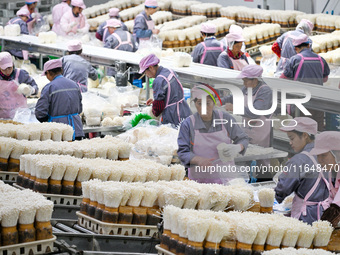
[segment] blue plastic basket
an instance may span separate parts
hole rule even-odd
[[[139,88],[143,88],[142,80],[140,79],[136,79],[134,80],[133,81],[133,85]]]
[[[191,93],[190,89],[186,88],[183,88],[184,92],[184,97],[186,101],[188,98],[190,98],[191,94]]]

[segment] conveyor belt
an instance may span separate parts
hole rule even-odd
[[[69,252],[69,254],[137,254],[142,254],[157,253],[155,245],[159,243],[159,239],[147,237],[134,237],[124,236],[102,235],[96,234],[79,226],[76,220],[65,220],[55,219],[51,221],[53,228],[53,233],[57,238],[56,245],[60,252]]]
[[[175,67],[171,58],[162,58],[160,64],[177,72],[180,78],[184,82],[188,82],[192,86],[197,82],[203,82],[215,85],[216,88],[223,88],[227,84],[232,84],[241,87],[243,82],[239,79],[235,79],[239,73],[239,71],[224,69],[216,67],[193,63],[190,67],[181,68]],[[303,83],[281,79],[276,79],[265,77],[264,80],[271,88],[276,88],[280,92],[282,88],[289,89],[288,95],[291,97],[297,97],[296,88],[298,87],[310,91],[312,98],[305,106],[315,109],[321,110],[334,113],[340,113],[340,91],[311,84]],[[136,71],[139,62],[142,57],[141,55],[134,53],[103,48],[87,45],[83,45],[83,56],[93,64],[111,65],[116,61],[123,61],[131,65]],[[52,55],[61,56],[65,54],[67,47],[65,42],[54,44],[40,44],[37,36],[22,35],[17,37],[12,37],[0,36],[0,40],[2,40],[2,45],[6,48],[24,49],[33,52],[38,52]]]

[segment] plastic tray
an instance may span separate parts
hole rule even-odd
[[[158,255],[177,255],[167,250],[160,247],[160,245],[156,245],[155,247],[158,252]]]
[[[83,227],[92,231],[98,234],[111,235],[119,235],[134,236],[153,237],[157,237],[158,233],[158,229],[157,226],[143,225],[121,224],[106,223],[95,219],[76,211],[78,218],[78,224]]]
[[[71,205],[80,206],[81,203],[83,198],[82,196],[74,196],[58,194],[54,194],[40,193],[44,196],[49,200],[53,201],[55,205]],[[26,188],[24,188],[16,184],[13,184],[13,186],[22,190]]]
[[[25,243],[15,244],[17,245],[0,246],[0,255],[9,255],[34,254],[44,254],[48,253],[53,252],[53,244],[57,237],[53,236],[53,238],[49,239],[31,242]]]
[[[5,181],[16,182],[18,174],[18,172],[14,172],[0,171],[0,180],[1,180],[5,182]]]

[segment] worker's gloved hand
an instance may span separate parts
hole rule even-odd
[[[75,27],[78,23],[74,21],[70,23],[70,25],[71,29]]]
[[[159,34],[160,30],[158,29],[152,29],[152,33],[155,34]]]
[[[36,18],[37,14],[36,13],[32,13],[31,16],[32,19]]]
[[[329,221],[332,225],[334,227],[336,227],[338,224],[340,220],[340,207],[336,204],[334,204],[332,203],[329,208],[325,210],[321,218],[321,220],[325,220]]]
[[[239,144],[229,144],[227,148],[223,149],[223,155],[224,157],[235,158],[237,155],[242,149],[241,145]]]
[[[87,27],[83,27],[85,28],[77,29],[77,33],[85,34],[89,32],[88,31]]]
[[[23,95],[27,97],[31,95],[35,92],[35,89],[29,85],[23,83],[21,84],[20,84],[17,90],[18,93]]]

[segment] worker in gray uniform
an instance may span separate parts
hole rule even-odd
[[[217,62],[217,66],[219,67],[236,70],[241,71],[245,66],[249,65],[248,59],[246,55],[242,50],[243,44],[245,40],[242,35],[242,31],[235,30],[234,32],[230,33],[225,37],[228,45],[226,50],[221,53],[218,57]]]
[[[216,31],[216,27],[213,23],[209,22],[205,22],[207,23],[202,23],[201,28],[201,33],[204,39],[204,41],[198,44],[194,49],[192,53],[193,62],[203,64],[215,66],[217,66],[217,61],[218,57],[225,49],[225,47],[222,42],[218,41],[215,36]]]
[[[135,20],[134,21],[133,34],[136,38],[136,42],[139,44],[141,40],[144,41],[148,41],[153,34],[157,34],[160,32],[158,28],[156,30],[154,22],[151,17],[151,15],[155,13],[157,11],[158,5],[157,0],[145,0],[145,10],[136,16]]]
[[[107,28],[103,28],[107,26],[107,21],[105,21],[99,25],[97,29],[96,36],[96,38],[104,42],[105,42],[106,38],[111,34],[109,32],[108,34]],[[121,21],[120,22],[119,9],[117,8],[113,8],[109,9],[109,14],[110,20],[113,19],[118,20],[121,24],[121,29],[125,31],[128,31],[128,29],[125,24]]]
[[[244,154],[248,145],[248,138],[246,134],[239,125],[230,123],[236,123],[236,121],[229,113],[214,109],[217,102],[215,91],[205,85],[200,85],[195,87],[191,91],[191,98],[195,104],[197,112],[184,120],[181,125],[178,137],[178,149],[177,153],[182,163],[189,169],[188,174],[189,179],[195,180],[200,183],[211,183],[226,184],[230,180],[234,178],[240,178],[243,176],[235,171],[228,170],[230,166],[235,166],[234,159],[238,154]],[[206,166],[216,170],[211,172],[207,171],[203,171]],[[223,149],[219,152],[220,143],[224,145]],[[206,106],[205,112],[203,106],[204,102]],[[206,98],[206,102],[202,99]],[[223,155],[222,160],[220,154]],[[223,169],[222,171],[217,168]]]
[[[317,133],[317,122],[310,118],[306,117],[297,117],[284,127],[280,128],[281,131],[287,132],[291,147],[296,153],[286,164],[287,171],[283,172],[279,177],[279,180],[275,189],[276,199],[280,204],[287,196],[294,192],[295,194],[292,205],[291,217],[296,218],[305,222],[311,224],[315,221],[319,220],[328,203],[330,191],[329,186],[333,182],[329,172],[317,170],[318,163],[317,158],[310,153],[314,147],[315,136]]]
[[[330,222],[334,228],[338,226],[340,219],[340,193],[339,189],[340,185],[340,173],[339,169],[340,165],[340,133],[337,131],[327,131],[317,135],[315,141],[315,145],[310,154],[317,155],[318,162],[323,169],[327,169],[329,176],[335,175],[334,183],[329,177],[329,190],[330,190],[328,199],[321,205],[326,209],[322,215],[321,220],[326,220]]]
[[[297,37],[304,34],[308,36],[310,36],[314,26],[312,22],[306,19],[302,19],[297,26],[295,30],[291,31],[289,31],[280,36],[272,46],[272,50],[280,59],[277,68],[276,72],[277,76],[280,76],[284,69],[287,62],[292,56],[296,55],[296,52],[292,43],[292,37]],[[309,45],[313,43],[312,42],[310,38],[308,38]]]
[[[248,65],[243,68],[241,74],[237,77],[243,80],[244,87],[242,89],[245,104],[244,111],[245,127],[245,131],[249,137],[249,142],[263,147],[269,147],[271,143],[270,139],[271,137],[271,122],[266,120],[271,117],[270,115],[262,116],[257,115],[251,112],[248,105],[248,88],[252,88],[252,101],[253,107],[257,110],[267,110],[271,108],[272,104],[272,92],[271,88],[262,81],[261,78],[263,72],[263,68],[258,65]],[[225,104],[227,110],[232,111],[233,109],[233,99],[232,95],[230,95],[221,99],[223,105]],[[260,119],[263,121],[263,125],[252,123],[252,127],[247,124],[250,119]]]
[[[87,91],[87,79],[89,78],[95,80],[99,77],[96,69],[87,61],[80,56],[82,52],[82,43],[78,40],[73,40],[68,43],[68,51],[69,55],[62,57],[63,71],[63,76],[72,80],[77,83],[83,93]]]
[[[327,63],[324,58],[315,53],[311,50],[308,35],[302,34],[298,36],[291,36],[291,40],[297,54],[289,59],[286,64],[283,72],[280,78],[289,79],[291,80],[321,85],[328,80],[328,76],[330,73],[330,69]],[[324,112],[322,111],[307,108],[308,111],[313,115],[310,117],[317,121],[318,125],[318,130],[323,132],[324,124]]]
[[[27,23],[26,24],[27,21],[30,17],[30,12],[26,9],[19,9],[16,14],[18,16],[13,18],[9,21],[8,21],[7,25],[11,25],[18,24],[20,27],[20,33],[28,35],[29,33]],[[8,50],[12,55],[20,59],[28,60],[28,51],[22,50],[10,49],[12,50]]]
[[[167,124],[169,123],[175,126],[177,126],[186,118],[191,115],[191,111],[189,106],[185,100],[183,87],[178,78],[177,74],[171,70],[158,65],[160,61],[154,54],[151,54],[143,58],[142,58],[139,64],[140,69],[139,73],[141,74],[145,73],[149,78],[155,78],[152,85],[153,91],[153,99],[148,99],[146,103],[148,105],[152,105],[152,110],[153,114],[157,117],[161,115],[161,120],[162,124]]]
[[[109,36],[106,38],[104,46],[106,48],[117,50],[132,52],[134,52],[137,50],[133,36],[127,31],[123,31],[121,28],[121,24],[120,20],[112,19],[107,21],[107,26],[106,24],[105,28],[108,32]],[[115,76],[116,75],[116,71],[112,68],[111,67],[107,69],[107,75],[111,76]]]
[[[84,135],[81,119],[79,115],[82,111],[82,95],[79,86],[73,81],[64,77],[62,74],[62,61],[59,59],[55,60],[50,60],[44,64],[44,74],[50,82],[42,89],[41,96],[36,105],[35,114],[37,119],[41,122],[54,122],[67,124],[73,127],[74,131],[73,140],[81,140]]]

